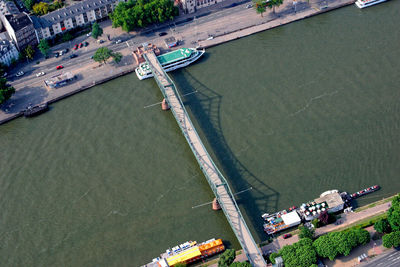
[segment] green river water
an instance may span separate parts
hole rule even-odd
[[[365,10],[351,6],[209,49],[199,63],[171,74],[183,94],[199,90],[183,99],[210,153],[236,192],[252,187],[251,191],[238,195],[238,202],[257,242],[265,240],[260,215],[303,203],[330,189],[352,192],[376,184],[382,185],[382,189],[361,199],[357,204],[362,205],[399,192],[400,131],[400,1],[391,1]],[[139,266],[148,262],[166,249],[187,240],[203,241],[214,237],[224,239],[225,244],[237,249],[239,245],[222,212],[215,212],[208,206],[192,209],[196,205],[213,200],[213,195],[171,113],[161,111],[160,107],[142,108],[163,98],[154,80],[140,81],[132,74],[96,87],[52,105],[51,111],[33,119],[17,119],[0,127],[1,152],[0,171],[0,266]]]

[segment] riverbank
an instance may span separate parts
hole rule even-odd
[[[394,198],[398,194],[369,204],[359,208],[354,212],[348,213],[343,213],[339,219],[342,223],[340,225],[332,224],[322,227],[316,229],[315,235],[318,236],[334,231],[340,231],[360,224],[366,221],[371,220],[384,214],[390,207],[389,201]],[[291,245],[299,241],[298,233],[297,229],[291,232],[292,236],[285,240],[281,234],[270,243],[265,245],[260,244],[263,254],[266,255],[275,252],[287,245]],[[214,259],[204,263],[200,263],[194,266],[204,267],[207,266],[213,267],[217,267],[218,259]],[[242,262],[248,260],[241,249],[240,251],[236,251],[236,257],[235,261]],[[339,263],[342,264],[343,258],[351,258],[351,263],[355,262],[356,255],[360,255],[360,253],[352,253],[352,255],[345,257],[339,257]],[[358,251],[367,249],[369,252],[369,245],[368,245],[355,249]],[[372,233],[375,232],[372,226],[368,226],[367,230]],[[333,266],[335,262],[330,262],[329,266]],[[376,241],[370,241],[373,243]],[[360,212],[356,211],[360,210]]]
[[[3,104],[0,113],[0,125],[21,116],[23,111],[30,102],[34,105],[46,102],[53,103],[67,97],[88,89],[94,86],[108,81],[132,72],[136,66],[134,65],[129,46],[121,52],[125,59],[118,65],[112,66],[108,65],[98,67],[93,74],[94,67],[92,62],[72,72],[79,76],[76,82],[57,89],[47,90],[42,83],[37,85],[27,82],[19,86],[14,86],[17,91],[10,100]],[[259,21],[258,16],[253,10],[247,10],[252,12],[253,16],[247,25],[238,23],[236,27],[227,24],[226,17],[223,23],[227,31],[222,32],[216,29],[212,39],[204,38],[208,35],[200,36],[190,31],[180,33],[182,38],[189,42],[190,38],[194,39],[199,38],[198,43],[199,47],[206,48],[214,46],[270,29],[296,21],[326,12],[354,3],[354,0],[335,0],[333,1],[319,1],[301,2],[297,4],[295,13],[291,2],[288,1],[279,7],[276,13],[271,12]],[[162,46],[162,39],[150,40],[157,45]],[[203,25],[206,29],[209,25]],[[234,15],[232,14],[232,20]]]

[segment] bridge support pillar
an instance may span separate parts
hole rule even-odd
[[[221,207],[217,199],[215,197],[212,203],[212,209],[215,210],[220,210],[221,208]]]
[[[166,111],[170,109],[169,105],[168,104],[168,103],[165,98],[164,98],[161,104],[162,110]]]

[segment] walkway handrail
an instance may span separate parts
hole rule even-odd
[[[159,66],[153,66],[146,53],[144,57],[148,64],[162,93],[169,104],[171,103],[170,98],[166,90],[166,87],[171,90],[178,101],[181,108],[185,116],[181,117],[171,105],[171,110],[178,124],[199,164],[201,169],[205,176],[221,207],[241,245],[252,265],[255,265],[244,241],[241,235],[237,231],[230,217],[224,202],[221,199],[218,189],[219,185],[224,187],[231,200],[240,219],[240,221],[244,226],[250,237],[252,245],[258,250],[257,254],[261,255],[262,260],[265,266],[266,264],[264,260],[263,260],[261,251],[256,244],[236,202],[233,194],[226,179],[219,170],[201,141],[201,140],[186,110],[179,93],[176,88],[175,84],[165,72],[162,68],[156,56],[152,54],[156,59]],[[206,155],[199,155],[197,150],[192,143],[190,137],[189,139],[188,131],[193,131],[199,141],[199,143]],[[217,174],[221,184],[215,184],[209,176],[208,170],[211,170]],[[204,161],[203,157],[206,157],[209,161],[211,165]],[[162,73],[158,73],[160,69]],[[166,79],[163,81],[159,80],[161,79]]]

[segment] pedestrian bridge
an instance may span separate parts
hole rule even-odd
[[[187,141],[201,168],[225,215],[251,264],[257,267],[265,267],[266,263],[259,248],[255,242],[249,230],[226,180],[213,161],[211,157],[208,153],[190,119],[174,83],[162,68],[156,56],[151,50],[143,55],[149,66],[159,87]]]

